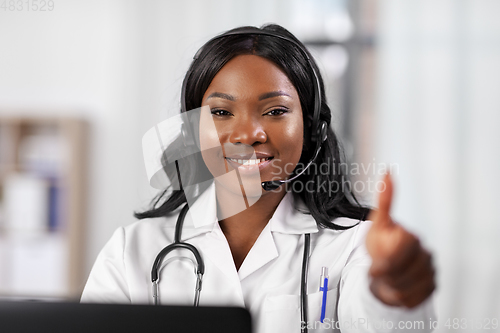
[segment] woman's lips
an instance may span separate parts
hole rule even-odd
[[[240,159],[225,157],[226,161],[236,170],[237,169],[240,173],[245,174],[251,174],[262,170],[270,164],[273,158],[273,157],[257,159]]]

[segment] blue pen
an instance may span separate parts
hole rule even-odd
[[[323,293],[321,311],[321,316],[320,320],[322,324],[323,323],[325,318],[326,307],[326,303],[328,287],[328,268],[326,267],[322,267],[322,270],[320,278],[320,292],[322,291]]]

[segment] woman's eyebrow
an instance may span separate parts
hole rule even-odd
[[[258,98],[259,101],[270,98],[281,96],[286,96],[291,97],[290,95],[283,91],[271,91],[273,92],[268,92],[260,95]],[[217,92],[213,92],[205,99],[207,100],[211,98],[220,98],[225,99],[231,101],[236,101],[236,98],[233,96],[225,93]]]
[[[271,92],[265,93],[259,96],[259,101],[262,100],[269,98],[280,96],[286,96],[291,97],[291,96],[283,91],[273,91]]]
[[[237,99],[233,96],[228,94],[217,92],[213,92],[213,93],[209,95],[206,99],[207,100],[211,98],[221,98],[226,99],[231,101],[235,101]]]

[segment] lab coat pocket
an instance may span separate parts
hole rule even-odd
[[[267,297],[264,303],[263,320],[262,332],[300,332],[301,327],[300,306],[300,295],[280,295]],[[325,318],[323,323],[320,322],[321,311],[323,296],[323,292],[308,294],[308,324],[309,332],[332,332],[333,325],[336,318],[336,310],[337,288],[327,291]]]

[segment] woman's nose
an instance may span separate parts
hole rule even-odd
[[[256,143],[265,143],[267,140],[267,135],[264,128],[260,122],[254,119],[250,120],[240,121],[235,121],[231,129],[229,140],[230,143],[241,143],[246,144],[251,146]]]

